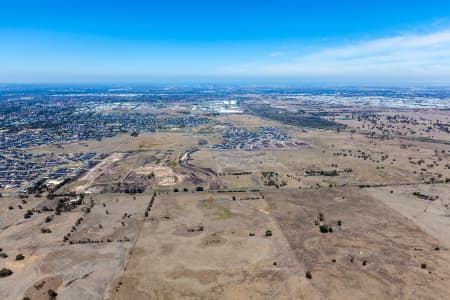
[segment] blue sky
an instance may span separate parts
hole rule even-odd
[[[135,1],[56,1],[42,0],[38,1],[2,0],[0,4],[0,82],[107,82],[210,81],[321,82],[378,84],[413,83],[450,84],[450,1],[331,1],[257,0],[199,1]]]

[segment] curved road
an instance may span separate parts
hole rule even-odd
[[[191,164],[188,162],[192,153],[201,150],[197,148],[192,148],[183,153],[180,157],[179,161],[180,165],[192,171],[197,171],[202,173],[209,177],[209,188],[212,189],[219,189],[220,185],[218,184],[217,179],[216,173],[212,170],[207,168],[204,168]]]

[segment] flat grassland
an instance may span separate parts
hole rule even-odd
[[[274,219],[269,213],[267,203],[257,194],[235,195],[244,198],[255,198],[251,200],[232,200],[233,194],[179,194],[175,196],[158,196],[150,217],[146,220],[123,275],[115,281],[109,299],[161,299],[198,298],[249,299],[253,297],[270,299],[292,299],[301,294],[307,296],[310,285],[304,277],[304,270],[290,250],[290,246]],[[273,236],[266,236],[266,230],[271,230]]]
[[[34,148],[29,152],[94,152],[107,154],[105,159],[79,178],[67,184],[51,195],[45,193],[25,196],[3,195],[0,210],[0,268],[10,269],[14,274],[0,278],[0,299],[48,299],[48,289],[58,292],[58,299],[406,299],[450,299],[450,233],[450,167],[449,134],[431,125],[449,118],[448,111],[411,111],[377,110],[377,120],[351,118],[344,113],[328,119],[349,126],[345,129],[327,130],[294,127],[246,114],[214,117],[221,125],[189,133],[142,133],[137,137],[122,135],[109,139]],[[221,131],[224,123],[252,131],[261,126],[276,127],[279,131],[295,140],[304,142],[308,147],[292,149],[236,150],[214,150],[210,146],[221,142]],[[393,117],[405,120],[417,119],[419,124],[397,125]],[[381,129],[368,128],[375,122]]]
[[[357,188],[337,188],[339,189],[296,191],[264,194],[270,210],[290,244],[292,251],[304,269],[312,271],[312,278],[310,282],[320,299],[447,299],[450,289],[445,282],[450,275],[450,252],[441,242],[422,231],[413,223],[374,199],[370,194]],[[321,233],[321,224],[332,228],[332,232]],[[426,269],[421,268],[422,264],[426,264]],[[436,251],[438,246],[441,251]]]
[[[21,299],[27,295],[32,299],[48,299],[47,291],[51,288],[67,299],[102,299],[110,282],[121,272],[126,261],[128,251],[138,231],[148,199],[145,195],[137,195],[135,200],[131,195],[109,194],[98,194],[88,201],[94,203],[88,214],[85,209],[92,206],[83,205],[69,212],[63,212],[59,215],[55,215],[53,209],[56,205],[57,200],[48,200],[44,198],[26,198],[26,204],[22,203],[22,209],[18,208],[16,203],[11,211],[8,206],[0,208],[2,216],[7,212],[11,217],[7,219],[2,219],[0,235],[2,253],[6,254],[8,258],[1,258],[1,268],[7,268],[13,271],[13,275],[2,279],[0,283],[0,299]],[[24,220],[23,213],[34,208],[36,209],[32,217]],[[17,254],[23,254],[24,260],[15,259]],[[68,233],[72,233],[68,240],[64,242],[64,238]],[[49,229],[49,233],[43,233],[41,229]],[[48,207],[52,211],[45,211],[44,207]],[[10,203],[9,199],[5,200]]]

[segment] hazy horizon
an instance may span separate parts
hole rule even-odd
[[[309,3],[302,1],[229,1],[225,3],[212,3],[208,1],[176,1],[161,3],[138,1],[105,1],[69,3],[49,0],[45,1],[25,1],[3,4],[0,13],[0,83],[95,83],[209,82],[280,83],[390,85],[445,85],[450,83],[450,3],[443,1],[404,4],[395,2],[362,3],[357,1]]]

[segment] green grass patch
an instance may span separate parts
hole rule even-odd
[[[218,210],[216,214],[217,214],[219,218],[223,219],[227,219],[232,217],[232,215],[231,211],[227,208],[222,208]]]
[[[203,200],[202,203],[202,207],[207,209],[211,209],[213,205],[214,200],[215,199],[211,197],[206,200]]]

